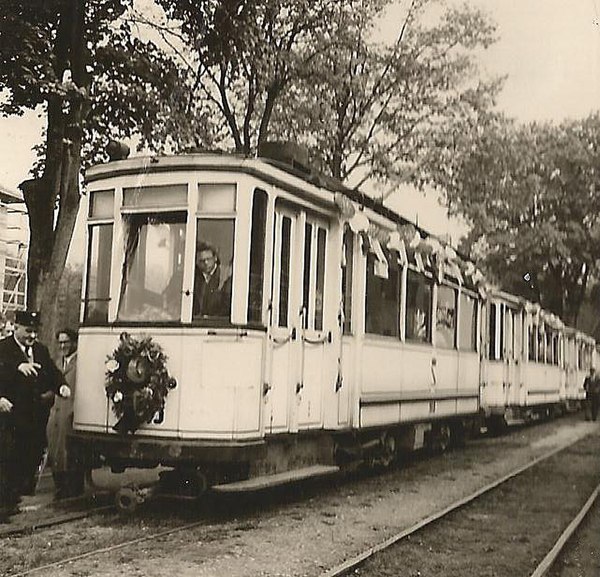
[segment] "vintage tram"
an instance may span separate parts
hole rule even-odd
[[[167,467],[171,479],[195,490],[240,491],[333,472],[357,462],[390,463],[400,451],[429,445],[443,448],[485,414],[505,417],[508,408],[552,405],[580,387],[580,374],[573,370],[563,383],[563,341],[573,342],[571,357],[577,353],[576,333],[567,333],[558,320],[544,321],[543,346],[539,344],[539,319],[526,304],[508,294],[486,292],[481,273],[469,261],[373,199],[311,171],[288,145],[270,146],[260,158],[213,153],[117,160],[93,167],[87,173],[88,200],[87,247],[78,359],[78,380],[72,446],[90,468]],[[534,375],[543,355],[544,376]]]

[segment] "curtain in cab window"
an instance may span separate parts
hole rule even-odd
[[[153,322],[180,320],[183,286],[183,265],[185,242],[186,212],[159,214],[133,214],[124,216],[124,223],[126,228],[125,241],[125,256],[122,275],[121,294],[118,315],[118,320]]]

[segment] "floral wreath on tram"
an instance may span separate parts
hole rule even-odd
[[[112,400],[112,409],[119,421],[112,427],[121,434],[134,433],[143,423],[162,422],[165,403],[169,391],[177,386],[175,379],[169,375],[166,364],[167,358],[160,345],[144,334],[138,339],[123,331],[120,336],[119,346],[106,358],[106,382],[105,389],[107,397]]]

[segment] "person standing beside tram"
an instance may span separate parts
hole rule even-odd
[[[35,494],[38,470],[46,444],[46,426],[51,405],[62,381],[61,373],[52,360],[48,348],[37,340],[40,316],[38,311],[16,311],[14,334],[0,341],[0,520],[4,520],[11,514],[18,511],[18,505],[21,496]]]
[[[84,490],[84,472],[73,460],[68,451],[68,433],[72,430],[74,398],[76,392],[77,370],[77,332],[66,328],[58,331],[56,335],[61,356],[61,362],[64,384],[60,387],[51,410],[46,430],[48,441],[48,464],[50,465],[55,486],[55,495],[57,499],[72,497],[82,494]]]
[[[585,406],[585,416],[586,420],[591,420],[596,421],[600,405],[600,380],[595,368],[596,367],[591,367],[588,376],[585,378],[583,387],[586,393]]]

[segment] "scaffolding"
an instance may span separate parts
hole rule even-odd
[[[6,313],[17,310],[25,309],[27,280],[26,278],[28,246],[26,240],[27,226],[24,221],[26,212],[22,204],[23,200],[21,194],[0,186],[0,320],[6,319]]]

